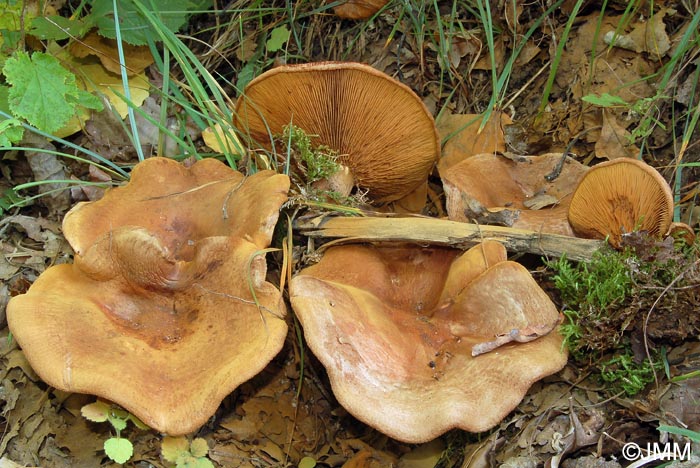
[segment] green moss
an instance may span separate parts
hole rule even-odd
[[[337,161],[338,157],[338,152],[324,145],[313,146],[311,139],[312,135],[307,134],[303,129],[293,125],[289,125],[284,127],[282,138],[284,142],[288,142],[288,158],[293,158],[300,163],[299,166],[305,176],[305,182],[308,184],[324,179],[332,175],[339,170],[340,165]]]
[[[684,272],[688,265],[693,265],[697,258],[697,246],[674,246],[673,239],[659,241],[638,232],[628,236],[625,251],[606,249],[595,254],[589,262],[573,263],[564,258],[546,263],[554,272],[552,279],[557,290],[565,319],[560,329],[572,357],[581,367],[589,367],[604,382],[611,393],[624,393],[632,397],[653,380],[655,368],[647,358],[641,359],[631,349],[632,335],[639,339],[644,326],[645,311],[653,309],[659,314],[666,313],[671,323],[676,323],[678,311],[674,305],[685,284]],[[648,341],[652,360],[659,365],[662,361],[657,352],[658,339],[662,339],[663,328],[657,330],[656,339]],[[676,291],[667,287],[671,284],[677,285]],[[664,318],[656,316],[657,322],[663,322]]]

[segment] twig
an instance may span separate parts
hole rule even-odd
[[[312,238],[325,238],[336,239],[334,243],[379,242],[404,242],[462,248],[469,248],[487,239],[499,241],[511,252],[523,252],[556,257],[565,256],[572,260],[581,261],[590,260],[594,252],[606,246],[605,241],[578,238],[499,226],[481,225],[424,217],[407,217],[397,218],[375,217],[329,217],[321,216],[308,220],[297,220],[294,227],[302,234]]]

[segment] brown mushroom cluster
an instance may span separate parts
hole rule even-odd
[[[504,247],[499,242],[487,241],[463,253],[457,249],[352,245],[329,248],[319,263],[304,270],[290,282],[290,301],[303,327],[307,344],[326,368],[334,393],[342,405],[357,418],[398,440],[415,443],[430,440],[455,427],[478,433],[493,427],[517,405],[533,382],[562,368],[568,360],[558,331],[559,314],[555,306],[522,265],[507,260]]]
[[[280,290],[266,281],[265,253],[290,185],[289,177],[266,170],[246,176],[210,158],[187,167],[166,158],[153,158],[137,164],[127,185],[108,191],[101,201],[77,204],[64,218],[64,234],[76,252],[73,264],[50,267],[24,295],[13,298],[8,307],[9,326],[34,369],[49,384],[65,391],[93,394],[118,403],[152,427],[172,435],[191,433],[213,414],[224,397],[263,368],[280,350],[287,334],[286,309]],[[453,248],[363,244],[328,248],[320,262],[301,271],[289,282],[290,300],[309,345],[326,368],[337,399],[354,416],[394,438],[408,442],[427,441],[454,427],[476,432],[490,429],[515,408],[533,382],[562,368],[567,358],[558,329],[560,314],[523,265],[507,260],[505,248],[499,242],[485,241],[465,252]],[[236,104],[236,126],[269,151],[276,151],[275,138],[290,123],[317,137],[318,143],[340,151],[340,160],[354,184],[366,190],[375,204],[425,199],[427,180],[441,151],[433,117],[411,89],[364,64],[326,62],[275,68],[252,80]],[[450,212],[466,210],[458,204],[493,175],[513,193],[504,196],[488,195],[482,206],[517,206],[536,196],[539,188],[526,188],[513,165],[486,154],[469,164],[488,161],[490,169],[460,169],[444,177]],[[562,212],[570,195],[547,185],[546,191],[557,198],[557,223],[569,224]],[[581,174],[575,164],[565,166],[563,182]],[[527,160],[530,167],[548,166],[552,158]],[[461,185],[461,171],[478,174],[473,182]]]
[[[205,159],[187,168],[173,160],[153,157],[135,166],[128,185],[108,191],[101,201],[77,204],[64,218],[64,234],[75,251],[75,263],[51,267],[36,280],[27,293],[13,298],[6,309],[10,329],[36,372],[44,381],[61,390],[96,395],[118,403],[152,427],[171,435],[188,434],[202,425],[216,411],[222,399],[243,382],[256,375],[280,350],[287,334],[286,309],[279,290],[265,280],[266,264],[262,250],[269,245],[281,204],[287,200],[288,177],[267,171],[246,177],[215,160]]]

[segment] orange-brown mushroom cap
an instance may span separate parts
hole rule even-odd
[[[322,144],[340,152],[340,162],[350,168],[357,185],[369,190],[368,196],[377,203],[397,200],[409,194],[426,180],[440,152],[439,139],[433,118],[423,103],[410,88],[369,66],[359,63],[321,62],[298,65],[281,66],[267,71],[250,82],[236,104],[236,126],[267,148],[272,148],[270,136],[282,134],[284,126],[292,124],[317,137],[313,141],[317,144]]]
[[[568,218],[575,232],[582,237],[602,239],[608,237],[610,244],[619,248],[622,234],[634,231],[647,231],[651,236],[660,237],[667,232],[671,224],[673,213],[673,198],[671,190],[667,182],[654,168],[639,160],[628,158],[620,158],[595,165],[582,179],[573,194],[569,207]]]
[[[552,172],[561,159],[562,154],[552,153],[539,156],[525,156],[513,160],[494,154],[487,153],[471,156],[458,163],[439,168],[446,197],[446,206],[449,218],[456,221],[468,222],[475,218],[480,222],[488,222],[488,219],[478,219],[479,215],[484,215],[482,211],[509,210],[511,217],[502,216],[503,224],[509,224],[515,228],[572,236],[575,235],[567,218],[568,208],[573,190],[589,168],[570,158],[566,158],[560,175],[551,182],[544,177]]]
[[[487,241],[463,254],[453,249],[393,248],[354,245],[329,248],[319,263],[302,271],[290,282],[290,297],[293,308],[303,326],[306,342],[326,368],[337,400],[355,417],[396,439],[413,443],[431,440],[453,427],[475,432],[490,429],[515,408],[533,382],[562,368],[566,361],[561,335],[554,331],[527,343],[510,343],[474,357],[472,353],[474,346],[491,342],[499,336],[540,326],[555,328],[560,314],[522,265],[505,260],[505,250],[497,242]]]
[[[217,162],[198,162],[189,170],[172,161],[158,158],[138,164],[128,185],[108,191],[102,201],[77,206],[66,218],[66,237],[76,248],[75,264],[52,266],[37,279],[27,293],[13,298],[6,308],[9,326],[34,370],[47,383],[65,391],[93,394],[116,402],[159,431],[175,435],[190,433],[206,422],[226,395],[260,371],[280,350],[286,337],[285,308],[280,291],[265,281],[266,265],[260,242],[268,241],[281,204],[286,200],[288,178],[267,172],[247,178]],[[253,222],[245,228],[233,220],[237,215]],[[276,201],[247,205],[251,201],[268,197]],[[251,216],[245,210],[259,210],[263,205],[267,211]],[[201,205],[216,210],[216,216],[202,210]],[[223,219],[222,208],[227,208],[229,219]]]

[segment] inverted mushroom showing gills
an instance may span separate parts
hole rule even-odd
[[[455,427],[478,433],[493,427],[517,405],[533,382],[562,368],[566,361],[561,335],[555,329],[559,321],[558,310],[523,266],[506,260],[505,250],[499,242],[486,241],[464,253],[456,249],[354,245],[329,248],[319,263],[304,270],[290,281],[290,297],[292,306],[301,323],[309,346],[326,368],[337,400],[355,417],[398,440],[414,443],[430,440]]]
[[[433,118],[423,103],[410,88],[367,65],[357,63],[335,62],[322,62],[297,65],[281,66],[267,71],[250,82],[236,104],[236,126],[249,134],[251,138],[271,150],[272,146],[271,136],[281,135],[285,126],[293,124],[311,135],[317,135],[313,142],[340,152],[339,161],[350,169],[357,186],[368,190],[368,198],[378,203],[395,201],[409,194],[425,182],[440,152],[439,139]]]
[[[137,165],[127,186],[109,190],[101,201],[78,204],[64,218],[64,233],[76,252],[74,264],[51,267],[37,279],[26,294],[12,298],[6,311],[10,328],[36,373],[49,384],[62,390],[96,395],[118,403],[152,427],[173,436],[193,432],[212,416],[225,396],[261,370],[280,351],[286,335],[285,308],[280,292],[265,280],[266,262],[260,251],[269,244],[281,204],[287,199],[288,177],[267,171],[246,177],[215,160],[203,160],[187,168],[170,159],[152,158]]]
[[[568,219],[577,235],[588,238],[603,239],[607,237],[611,245],[616,248],[620,246],[622,235],[635,231],[647,231],[651,236],[660,237],[667,233],[671,225],[673,213],[673,198],[671,190],[667,182],[654,168],[639,160],[628,158],[618,158],[595,166],[582,178],[573,195],[569,206]]]

